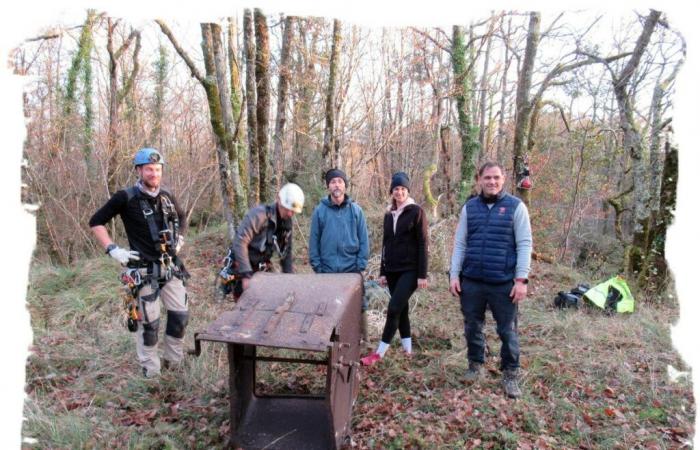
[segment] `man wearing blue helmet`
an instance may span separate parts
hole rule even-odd
[[[99,243],[107,253],[125,267],[121,279],[130,287],[135,303],[129,325],[130,330],[136,332],[136,345],[139,362],[146,377],[151,378],[159,375],[161,367],[157,344],[160,321],[160,306],[157,300],[161,299],[167,311],[167,319],[163,348],[164,366],[177,365],[183,360],[183,344],[188,315],[186,290],[183,282],[188,276],[178,254],[184,242],[183,235],[186,223],[180,221],[185,217],[172,194],[160,186],[165,158],[154,148],[142,148],[135,154],[134,165],[139,178],[134,186],[116,192],[91,218],[89,224]],[[109,234],[106,224],[118,214],[122,219],[130,249],[122,248],[115,244]]]

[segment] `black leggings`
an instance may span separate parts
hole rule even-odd
[[[404,271],[406,272],[386,273],[387,282],[391,296],[387,311],[387,316],[382,336],[382,341],[386,343],[390,343],[398,327],[401,338],[407,338],[411,336],[409,314],[409,299],[417,287],[417,271]]]

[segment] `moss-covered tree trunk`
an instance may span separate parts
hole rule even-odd
[[[92,89],[92,69],[90,56],[94,46],[93,29],[97,21],[97,16],[94,10],[88,10],[86,21],[83,25],[78,43],[78,47],[72,58],[70,67],[67,74],[63,97],[63,116],[60,128],[61,144],[64,149],[70,149],[78,146],[82,147],[85,162],[88,173],[94,172],[92,165],[92,128],[93,124]],[[81,117],[77,106],[80,92],[78,88],[79,82],[82,82],[82,98],[84,106],[84,112]],[[78,130],[82,131],[81,138],[78,137]]]
[[[257,138],[257,126],[256,109],[257,97],[255,71],[255,43],[253,17],[249,8],[244,10],[243,24],[244,48],[246,64],[246,102],[249,160],[248,207],[254,206],[260,202],[260,171]]]
[[[461,141],[460,190],[458,203],[462,204],[473,190],[477,163],[476,158],[479,152],[478,131],[474,126],[468,109],[471,102],[471,87],[468,81],[473,77],[468,73],[472,70],[473,64],[467,64],[465,56],[464,29],[459,26],[454,26],[452,40],[452,65],[454,73],[455,91],[454,97],[457,105],[458,121],[458,129]]]
[[[217,60],[221,52],[221,29],[217,25],[204,22],[201,26],[202,34],[202,45],[206,74],[203,84],[206,92],[210,111],[210,118],[217,141],[217,147],[216,152],[217,156],[223,214],[226,221],[229,241],[233,241],[236,226],[234,216],[235,203],[230,175],[230,163],[228,155],[228,151],[232,144],[233,131],[230,100],[226,80],[226,75],[221,72],[221,61],[217,65]],[[220,81],[223,76],[224,84]]]
[[[224,166],[219,170],[224,170],[230,177],[230,182],[226,182],[226,188],[233,190],[228,199],[234,216],[242,219],[246,209],[245,192],[242,186],[238,161],[237,148],[235,144],[235,138],[237,131],[229,82],[227,58],[222,39],[223,35],[221,27],[215,23],[210,24],[212,38],[216,79],[220,101],[225,134],[223,139],[225,155],[220,155],[219,164]]]
[[[246,129],[243,124],[242,92],[240,74],[240,61],[238,55],[237,33],[236,18],[228,18],[229,23],[227,32],[228,40],[228,58],[230,79],[231,99],[232,113],[236,128],[233,141],[233,148],[229,155],[230,160],[237,158],[240,175],[240,191],[243,197],[247,199],[248,193],[248,150],[245,144]],[[240,204],[236,211],[237,217],[241,219],[245,209],[243,204]]]
[[[233,199],[234,191],[231,180],[228,154],[233,141],[233,125],[230,100],[228,94],[227,77],[225,71],[226,67],[221,34],[221,28],[217,25],[205,23],[201,24],[202,42],[202,50],[205,64],[206,76],[202,75],[191,58],[182,48],[167,25],[162,20],[156,20],[162,31],[169,39],[178,53],[190,70],[192,76],[198,80],[205,90],[210,116],[210,121],[216,141],[216,150],[223,215],[227,223],[227,231],[228,237],[232,242],[235,232],[235,226],[234,213],[235,203]],[[219,80],[223,80],[224,93],[219,92]],[[245,200],[241,198],[239,203],[242,207]]]
[[[274,194],[269,193],[270,189],[268,151],[269,139],[270,91],[270,76],[269,71],[270,59],[269,34],[266,17],[257,7],[254,12],[256,49],[255,66],[255,72],[257,92],[256,114],[258,158],[260,175],[259,180],[260,201],[265,202],[271,201]]]
[[[623,132],[623,148],[628,152],[632,162],[632,171],[634,179],[633,196],[633,206],[634,228],[632,242],[627,247],[625,253],[625,270],[628,276],[636,278],[644,266],[647,255],[650,220],[649,209],[649,192],[646,174],[647,170],[644,155],[645,148],[635,121],[632,103],[628,89],[629,83],[640,63],[643,54],[649,43],[652,34],[660,18],[660,12],[652,10],[646,18],[642,32],[638,38],[631,56],[619,76],[613,76],[613,88],[618,108],[620,127]]]
[[[676,204],[678,172],[678,150],[666,140],[665,149],[665,156],[661,178],[661,185],[659,199],[659,208],[653,216],[653,225],[650,230],[648,256],[643,270],[640,277],[640,284],[647,289],[658,292],[662,291],[667,285],[670,273],[666,259],[665,248],[667,230],[673,221]]]

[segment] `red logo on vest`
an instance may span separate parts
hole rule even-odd
[[[504,215],[506,211],[506,207],[499,207],[499,211],[498,214],[500,215]]]

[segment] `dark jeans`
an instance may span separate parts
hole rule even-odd
[[[409,314],[409,299],[417,287],[417,271],[405,271],[407,272],[386,273],[387,282],[391,296],[387,311],[387,316],[382,336],[382,341],[386,343],[390,343],[398,328],[401,338],[407,338],[411,336]]]
[[[463,279],[461,283],[461,307],[464,318],[464,326],[468,352],[467,356],[469,361],[483,363],[485,343],[483,328],[486,307],[489,307],[496,322],[497,332],[501,341],[501,370],[510,370],[519,368],[519,343],[517,329],[517,319],[518,307],[512,301],[509,295],[513,285],[512,281],[499,284],[488,284],[467,279]]]

